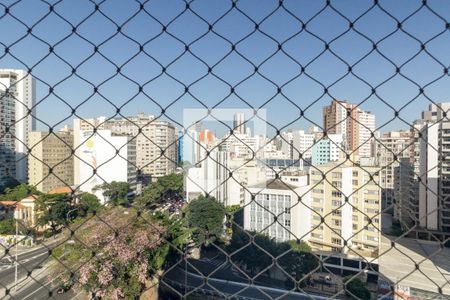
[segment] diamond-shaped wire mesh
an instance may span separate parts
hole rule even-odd
[[[146,0],[0,0],[0,298],[5,299],[442,299],[450,299],[450,150],[449,89],[450,1],[327,0],[307,1],[293,0]]]

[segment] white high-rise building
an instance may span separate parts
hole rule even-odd
[[[312,147],[314,144],[315,134],[311,133],[306,133],[302,130],[296,130],[292,131],[284,132],[280,135],[282,136],[281,149],[284,154],[288,156],[288,158],[294,159],[298,159],[300,158],[306,160],[310,159],[312,155]]]
[[[214,197],[225,206],[238,205],[244,205],[245,188],[253,184],[266,180],[266,170],[265,166],[258,165],[256,159],[251,161],[234,157],[230,152],[221,151],[216,148],[207,155],[205,146],[198,148],[198,159],[195,164],[188,169],[185,185],[186,195],[186,200],[191,201],[199,196],[208,194]]]
[[[242,113],[236,113],[234,116],[234,129],[233,127],[234,133],[241,134],[246,134],[245,117],[246,116]]]
[[[410,129],[410,146],[409,166],[403,169],[409,168],[410,176],[409,182],[405,181],[402,190],[406,191],[409,187],[409,197],[401,197],[402,205],[400,219],[401,223],[404,228],[408,229],[414,226],[419,226],[436,235],[442,233],[445,235],[450,232],[450,212],[448,199],[450,195],[450,169],[449,164],[450,162],[448,152],[450,152],[450,123],[447,118],[444,118],[444,113],[448,113],[450,107],[450,103],[439,103],[430,105],[428,110],[422,112],[421,119],[414,121]]]
[[[95,133],[91,130],[81,130],[77,132],[79,138],[74,146],[77,151],[73,164],[78,166],[78,171],[75,175],[74,180],[81,191],[93,193],[95,187],[104,183],[119,182],[128,182],[133,191],[136,187],[136,141],[131,136],[114,134],[111,130],[103,130],[99,129]],[[95,193],[103,203],[108,200],[103,197],[101,190]]]
[[[375,132],[375,115],[369,112],[358,110],[358,117],[359,115],[358,122],[359,122],[358,127],[358,131],[359,137],[358,135],[359,145],[358,152],[360,157],[375,157],[375,140],[371,137]]]
[[[35,107],[36,87],[34,78],[25,70],[13,69],[0,69],[0,89],[5,90],[7,89],[14,90],[15,124],[15,143],[16,179],[22,182],[26,182],[28,169],[27,164],[27,155],[28,151],[27,144],[29,132],[36,130]]]
[[[430,230],[443,232],[450,235],[450,121],[443,116],[450,110],[450,103],[439,103],[437,106],[431,107],[429,113],[433,114],[433,107],[436,113],[435,118],[431,117],[431,121],[427,122],[421,129],[420,149],[419,160],[420,165],[419,170],[420,181],[419,186],[419,223],[421,227]]]

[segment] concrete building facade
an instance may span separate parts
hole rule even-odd
[[[380,199],[381,193],[378,183],[379,168],[372,166],[360,166],[341,161],[326,164],[310,170],[311,182],[311,231],[310,243],[314,250],[350,253],[359,253],[364,256],[376,256],[379,248],[381,225],[381,206]],[[326,174],[327,181],[323,179],[323,174]]]
[[[29,134],[28,146],[30,150],[28,162],[28,179],[29,184],[37,188],[40,192],[47,193],[56,188],[66,186],[72,186],[74,183],[74,171],[73,169],[74,159],[72,155],[73,143],[73,135],[71,130],[67,129],[52,133],[46,132],[38,132],[34,131]]]
[[[333,100],[330,105],[323,107],[323,127],[327,134],[342,134],[345,148],[349,153],[353,153],[361,157],[370,157],[374,156],[374,149],[375,145],[372,135],[375,131],[375,115],[369,112],[364,111],[359,108],[358,105],[352,104],[346,101]]]
[[[15,119],[15,100],[12,94],[12,91],[6,92],[0,84],[0,156],[0,187],[7,185],[11,181],[16,179],[15,147],[15,125],[14,127]]]
[[[314,166],[322,165],[332,161],[336,161],[340,159],[341,155],[343,152],[343,138],[342,134],[330,134],[315,141],[312,150],[312,159],[311,164]]]
[[[283,132],[281,135],[282,138],[281,147],[282,152],[290,159],[297,159],[310,160],[312,155],[312,146],[314,145],[315,137],[315,133],[307,133],[302,130],[292,130],[294,131]]]
[[[396,179],[397,177],[395,172],[398,167],[400,171],[400,161],[404,158],[409,158],[410,153],[411,141],[410,131],[391,131],[385,133],[377,139],[377,160],[380,167],[380,185],[382,189],[382,209],[392,212],[396,215],[396,219],[398,219],[398,213],[399,205],[395,210],[394,202]],[[401,167],[406,167],[404,162]],[[404,173],[398,175],[404,175]]]
[[[249,187],[245,194],[244,221],[244,230],[253,231],[269,236],[279,242],[284,242],[298,239],[305,240],[309,240],[310,224],[310,199],[308,175],[304,174],[300,176],[297,175],[293,176],[282,176],[281,179],[270,180]]]
[[[136,145],[136,163],[139,177],[148,177],[148,180],[155,180],[159,177],[173,173],[176,169],[178,160],[177,138],[177,134],[174,127],[171,123],[157,119],[153,116],[148,116],[141,113],[136,116],[129,117],[122,119],[110,119],[108,120],[104,117],[93,119],[74,119],[74,144],[80,144],[80,131],[94,130],[94,128],[111,130],[113,134],[130,136]],[[77,163],[74,164],[75,180],[75,184],[79,184],[76,179],[79,172]]]
[[[0,90],[4,90],[9,89],[14,100],[15,122],[15,151],[16,171],[15,178],[21,182],[27,182],[27,155],[28,151],[27,146],[28,136],[29,132],[36,130],[35,106],[36,90],[35,80],[26,70],[13,69],[0,69]]]
[[[125,135],[119,135],[109,130],[97,130],[96,132],[90,131],[81,131],[78,133],[80,140],[73,146],[79,150],[77,155],[74,159],[74,164],[78,166],[78,173],[75,173],[74,181],[80,191],[95,193],[104,204],[107,201],[102,194],[101,190],[95,191],[95,187],[104,183],[119,182],[128,182],[132,190],[136,190],[136,141],[132,137]]]

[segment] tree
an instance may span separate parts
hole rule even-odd
[[[145,221],[137,217],[137,212],[128,210],[129,214],[124,214],[125,209],[120,207],[113,207],[100,213],[101,219],[93,218],[87,220],[77,227],[77,239],[71,245],[63,244],[52,250],[52,255],[64,264],[54,264],[50,272],[55,275],[62,284],[72,283],[90,293],[94,293],[94,299],[138,299],[141,294],[154,286],[153,277],[164,263],[166,253],[169,247],[163,240],[165,236],[165,229],[157,223],[153,221],[148,213],[144,214]],[[94,259],[92,256],[94,251],[96,254]],[[74,273],[67,271],[74,269]],[[78,280],[71,281],[72,277]]]
[[[99,200],[95,195],[88,193],[83,193],[80,197],[78,206],[79,208],[79,215],[84,216],[85,216],[91,213],[96,212],[101,208],[101,205]]]
[[[4,219],[0,221],[0,235],[14,235],[16,232],[16,220],[12,218],[7,218],[9,219]],[[19,234],[20,233],[24,233],[28,235],[32,235],[33,233],[32,229],[27,228],[20,220],[17,222]]]
[[[36,194],[34,195],[40,194],[36,189],[35,187],[34,187],[24,183],[11,188],[5,188],[4,193],[3,195],[0,195],[0,201],[19,201],[31,195]]]
[[[350,296],[355,299],[369,300],[371,299],[371,295],[370,291],[366,288],[365,284],[358,278],[345,277],[344,279],[346,294]]]
[[[43,226],[49,225],[55,233],[60,226],[66,226],[69,220],[67,215],[72,208],[71,203],[71,197],[67,194],[47,194],[39,197],[36,202],[36,207],[35,207],[37,215],[38,215],[37,224]]]
[[[137,205],[141,207],[145,207],[163,202],[167,199],[171,199],[177,197],[181,197],[183,193],[183,187],[184,183],[182,174],[173,174],[175,173],[160,177],[157,181],[150,184],[136,200]]]
[[[207,246],[222,235],[225,215],[225,208],[213,197],[206,197],[202,195],[193,200],[187,205],[186,212],[186,219],[189,227],[193,228],[193,237],[199,246],[204,243]]]
[[[0,235],[11,235],[15,234],[15,220],[10,218],[9,219],[5,219],[0,221]]]
[[[105,198],[109,199],[109,202],[113,204],[114,206],[121,205],[128,203],[128,199],[127,196],[131,190],[130,189],[130,185],[126,182],[118,182],[114,181],[110,183],[104,183],[100,185],[95,186],[93,190],[94,192],[100,190]]]
[[[319,267],[319,262],[318,258],[311,253],[311,248],[306,242],[302,241],[290,241],[279,245],[278,251],[280,255],[286,253],[279,258],[279,265],[283,268],[285,272],[291,275],[296,281],[303,280],[301,283],[305,284],[305,280],[308,275]],[[289,250],[291,252],[284,253]]]
[[[249,232],[239,229],[234,231],[229,248],[230,252],[234,252],[232,260],[244,266],[249,271],[251,276],[255,276],[258,271],[268,267],[272,262],[272,256],[277,257],[277,245],[274,240],[264,235],[253,232]],[[253,236],[254,242],[251,242],[251,236]],[[270,254],[269,256],[266,252]]]

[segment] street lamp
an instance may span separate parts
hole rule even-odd
[[[67,224],[68,224],[70,220],[69,219],[70,214],[73,212],[78,210],[80,208],[76,207],[78,208],[74,208],[68,211],[66,215]],[[72,238],[71,240],[73,241]]]
[[[68,223],[69,221],[69,215],[73,212],[78,210],[80,208],[74,208],[70,210],[69,210],[66,215],[66,219]]]
[[[15,222],[15,228],[16,226],[15,235],[15,285],[14,289],[16,293],[17,291],[18,271],[18,220],[16,217]]]

